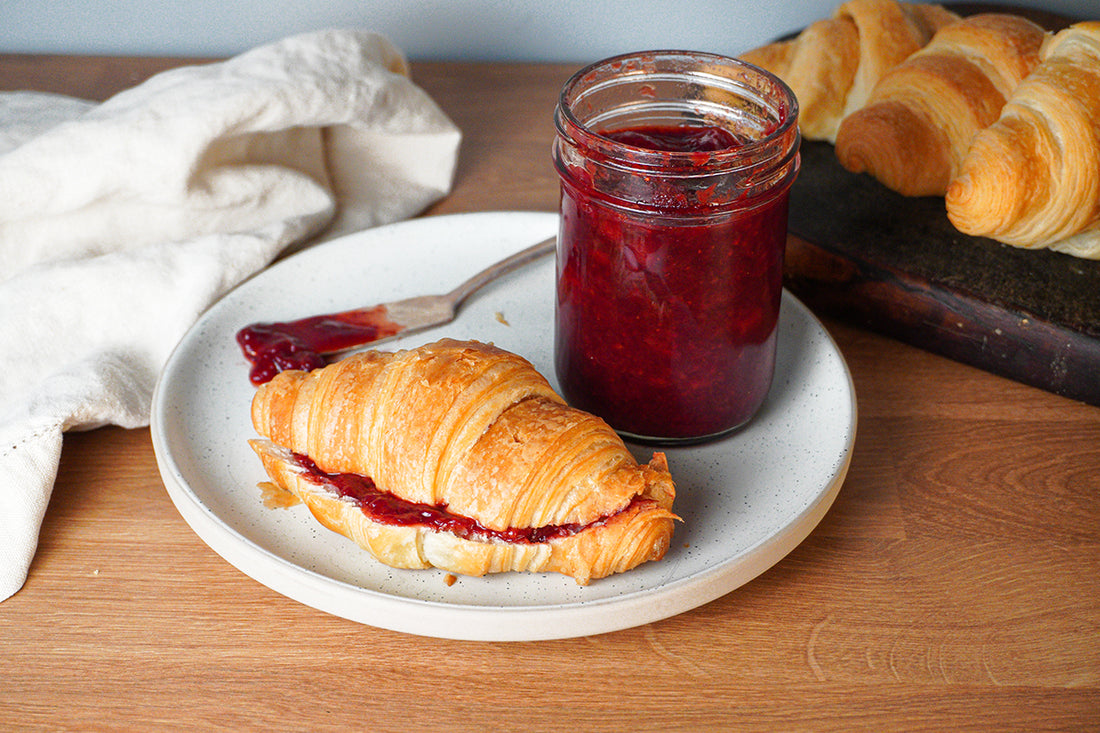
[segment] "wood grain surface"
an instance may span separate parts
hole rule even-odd
[[[861,415],[851,470],[832,509],[811,536],[771,570],[729,595],[675,618],[615,633],[558,641],[498,644],[458,642],[403,635],[331,617],[276,594],[233,568],[205,545],[176,513],[157,474],[148,431],[111,428],[66,435],[60,471],[28,582],[0,607],[0,730],[412,730],[510,731],[555,727],[581,731],[854,730],[1011,731],[1100,729],[1100,409],[1011,381],[827,316],[824,321],[851,368]],[[508,209],[556,210],[558,184],[549,160],[554,100],[571,67],[434,63],[414,65],[414,76],[465,132],[455,191],[427,214]],[[0,88],[35,88],[100,99],[182,60],[0,56]]]

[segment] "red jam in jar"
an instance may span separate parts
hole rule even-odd
[[[798,169],[797,105],[790,89],[772,75],[736,60],[690,52],[653,52],[609,59],[582,70],[565,85],[555,117],[558,132],[553,156],[561,178],[561,228],[558,247],[555,355],[557,377],[566,398],[572,405],[599,415],[628,439],[658,443],[698,442],[724,435],[750,421],[769,392],[774,367],[787,225],[787,195]]]

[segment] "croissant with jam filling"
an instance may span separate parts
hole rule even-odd
[[[560,572],[582,584],[662,558],[668,549],[676,517],[671,511],[675,490],[664,455],[656,452],[648,465],[639,465],[613,430],[601,419],[567,406],[527,360],[490,345],[447,339],[412,350],[362,353],[312,372],[286,371],[258,389],[252,402],[252,420],[262,438],[251,442],[273,483],[297,496],[323,525],[350,538],[385,564],[403,568],[435,567],[468,576],[509,571]]]

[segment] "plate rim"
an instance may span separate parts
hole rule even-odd
[[[734,572],[724,562],[655,587],[611,596],[562,603],[515,606],[490,606],[411,598],[353,584],[295,563],[245,536],[206,506],[189,486],[168,442],[165,394],[180,353],[192,334],[220,313],[220,306],[243,285],[263,275],[265,269],[224,295],[201,315],[173,349],[154,387],[150,427],[157,467],[171,500],[190,528],[217,554],[242,573],[279,594],[320,611],[358,623],[414,635],[470,641],[532,641],[578,637],[611,632],[655,622],[703,606],[739,588],[777,564],[807,538],[831,507],[846,477],[851,461],[858,425],[858,403],[850,370],[831,334],[805,304],[787,290],[783,291],[784,306],[792,307],[823,335],[831,353],[839,362],[845,377],[850,415],[846,442],[833,475],[802,512],[737,555]],[[308,255],[312,257],[325,246],[367,236],[383,228],[417,226],[421,222],[461,217],[522,217],[558,219],[556,212],[491,211],[420,217],[345,235],[302,250],[280,261],[277,265]],[[441,628],[436,616],[443,612],[453,621]],[[377,618],[376,606],[393,610],[382,619]],[[637,603],[657,593],[660,597],[647,603]],[[513,619],[513,623],[502,623],[502,615]]]

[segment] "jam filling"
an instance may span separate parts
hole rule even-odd
[[[290,369],[309,370],[320,368],[327,364],[324,354],[337,352],[367,344],[399,333],[404,327],[390,320],[385,305],[372,308],[347,311],[328,315],[314,316],[290,322],[256,323],[243,328],[236,334],[236,339],[246,359],[251,363],[250,380],[255,386],[268,382],[279,372]]]
[[[527,544],[542,544],[558,538],[569,536],[591,527],[605,523],[607,516],[587,524],[575,523],[537,527],[512,527],[505,530],[497,530],[486,527],[474,519],[448,512],[445,505],[436,506],[404,500],[378,488],[371,478],[359,474],[343,473],[331,474],[323,471],[307,456],[295,453],[294,458],[313,482],[328,487],[344,498],[352,500],[371,521],[394,526],[425,526],[435,531],[448,532],[466,540],[481,541],[496,541]],[[631,503],[650,500],[634,497]]]

